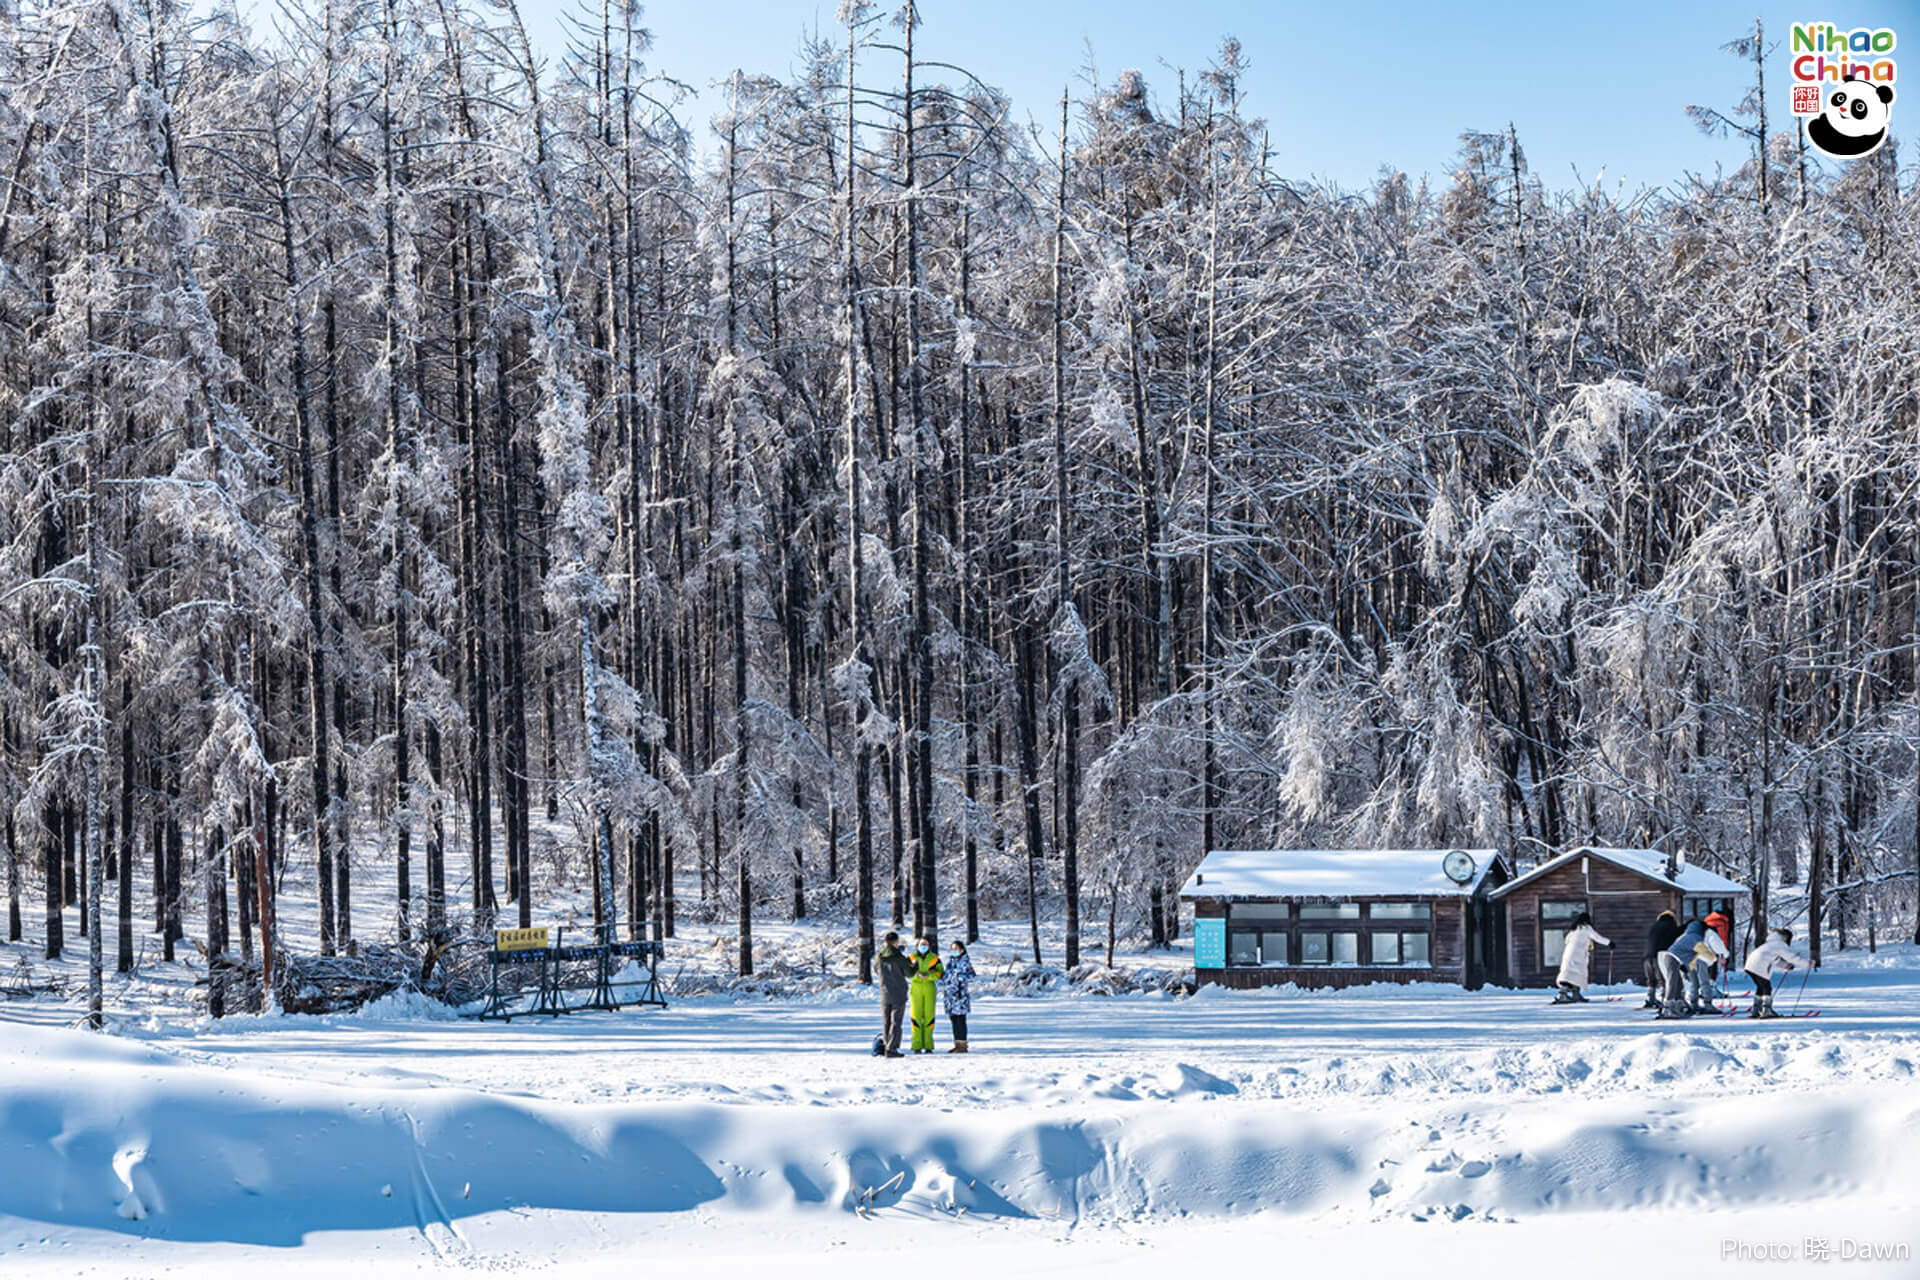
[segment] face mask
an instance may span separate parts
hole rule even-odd
[[[916,947],[916,953],[923,954],[927,952],[928,948],[925,944],[921,944]]]

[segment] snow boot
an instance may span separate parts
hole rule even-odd
[[[1773,997],[1769,995],[1758,999],[1761,1010],[1756,1016],[1769,1019],[1782,1017],[1773,1009]]]
[[[967,1041],[963,1040],[956,1040],[947,1052],[952,1053],[968,1053]]]
[[[1748,1017],[1751,1019],[1759,1019],[1766,1016],[1763,1011],[1764,1007],[1764,998],[1756,996],[1753,1001]]]

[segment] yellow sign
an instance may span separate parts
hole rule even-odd
[[[543,949],[549,946],[549,929],[545,927],[497,930],[495,950],[503,952]]]

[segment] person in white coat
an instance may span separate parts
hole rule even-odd
[[[1808,961],[1791,949],[1792,931],[1783,927],[1770,930],[1767,940],[1748,954],[1744,968],[1755,984],[1753,1004],[1749,1016],[1754,1019],[1780,1017],[1773,1009],[1773,974],[1775,970],[1789,971]]]
[[[1572,929],[1565,938],[1557,979],[1558,990],[1554,1001],[1558,1003],[1586,1002],[1582,989],[1588,982],[1590,951],[1595,944],[1612,947],[1611,941],[1593,928],[1590,915],[1583,911],[1575,918]]]
[[[1693,947],[1693,957],[1687,968],[1688,1001],[1694,1012],[1714,1012],[1712,974],[1716,965],[1724,965],[1730,957],[1730,951],[1715,928],[1706,926],[1702,920],[1702,932]]]

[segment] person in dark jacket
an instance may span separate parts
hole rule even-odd
[[[885,936],[876,958],[880,981],[883,1029],[881,1048],[884,1056],[893,1058],[904,1057],[899,1049],[909,997],[909,983],[914,971],[914,963],[900,947],[898,932],[889,931]]]
[[[1682,931],[1674,911],[1667,910],[1660,913],[1649,930],[1647,948],[1643,963],[1643,980],[1649,992],[1643,1008],[1656,1009],[1660,1007],[1659,993],[1662,982],[1658,956],[1669,949],[1678,939]]]

